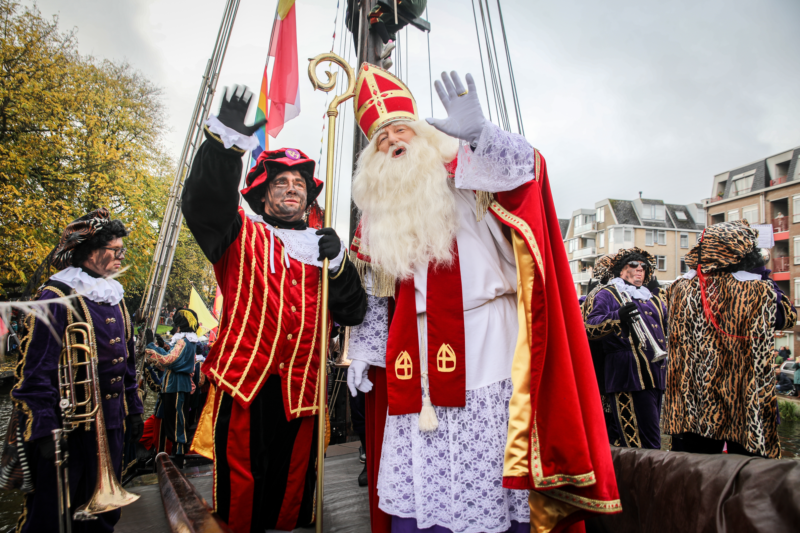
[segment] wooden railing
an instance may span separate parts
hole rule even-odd
[[[777,257],[773,259],[773,272],[789,272],[789,257]]]
[[[775,233],[788,231],[789,218],[785,216],[781,217],[775,218],[772,221],[773,228]]]

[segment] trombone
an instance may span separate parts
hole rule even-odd
[[[641,344],[648,344],[655,354],[650,363],[656,363],[665,359],[669,353],[666,350],[662,349],[647,327],[641,316],[638,313],[633,319],[632,326]],[[623,304],[632,302],[631,296],[624,291],[618,291]]]
[[[127,492],[120,484],[114,472],[109,451],[107,434],[101,400],[96,349],[91,325],[85,322],[78,322],[67,325],[58,370],[61,419],[62,427],[52,431],[55,444],[55,460],[57,479],[57,488],[60,518],[59,533],[71,533],[71,523],[73,519],[77,521],[95,520],[97,514],[111,511],[130,504],[138,499],[139,495]],[[90,499],[70,516],[70,504],[68,466],[68,452],[65,445],[68,435],[83,424],[87,428],[94,421],[97,444],[97,479],[94,492]],[[87,398],[80,400],[77,393],[81,385]],[[77,376],[82,370],[83,376]]]

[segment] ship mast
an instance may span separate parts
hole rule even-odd
[[[169,194],[168,202],[160,230],[147,283],[137,318],[145,320],[146,326],[155,332],[158,324],[159,311],[162,306],[183,219],[181,208],[181,197],[184,181],[189,172],[194,156],[202,141],[204,124],[208,117],[239,4],[239,0],[227,0],[221,23],[213,51],[205,69],[189,126]]]

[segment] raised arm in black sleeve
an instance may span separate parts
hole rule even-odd
[[[340,272],[331,272],[329,284],[329,308],[332,319],[340,325],[353,326],[361,324],[364,318],[367,307],[367,297],[357,270],[350,260],[345,259],[345,263]]]
[[[206,130],[206,140],[197,151],[188,177],[185,182],[182,198],[182,211],[190,230],[209,261],[216,264],[230,244],[234,242],[242,227],[242,221],[238,213],[239,197],[238,187],[243,165],[242,161],[243,151],[234,146],[226,150],[220,141]]]

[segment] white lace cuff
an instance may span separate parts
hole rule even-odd
[[[364,361],[371,365],[386,368],[386,346],[388,338],[388,298],[382,297],[377,297],[367,294],[368,302],[366,314],[362,324],[352,327],[350,331],[348,354],[348,359]]]
[[[239,148],[247,151],[251,151],[259,145],[256,135],[247,136],[222,124],[216,116],[210,115],[205,124],[212,133],[219,136],[225,148],[228,149],[235,145]]]
[[[462,143],[459,149],[455,183],[457,188],[490,192],[510,191],[534,179],[534,149],[522,135],[505,132],[493,123],[486,121],[474,153],[466,143]]]

